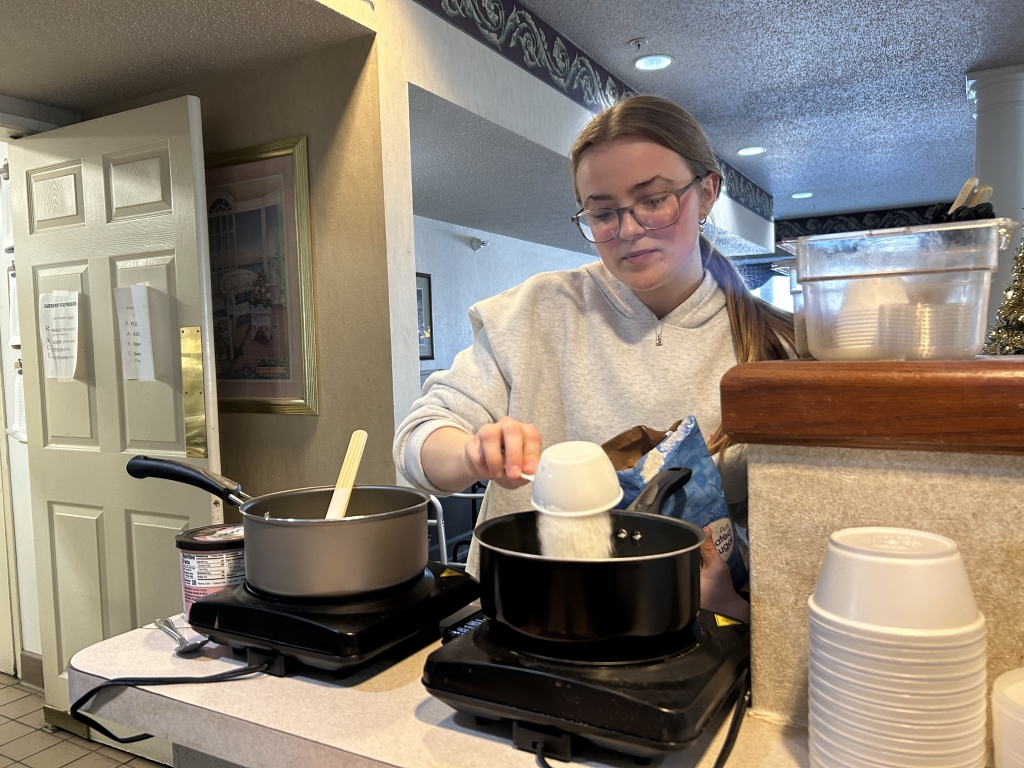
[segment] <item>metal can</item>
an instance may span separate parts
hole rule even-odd
[[[243,528],[242,524],[216,524],[189,530],[176,534],[176,546],[179,551],[184,615],[187,619],[191,604],[199,598],[237,585],[245,580],[244,545]]]

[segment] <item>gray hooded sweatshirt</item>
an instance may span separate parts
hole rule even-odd
[[[468,312],[474,335],[473,344],[455,357],[452,368],[431,374],[411,412],[398,429],[393,448],[395,463],[405,478],[416,487],[439,496],[447,493],[429,483],[419,458],[424,440],[435,430],[449,425],[474,434],[481,426],[506,416],[538,427],[544,447],[571,439],[601,443],[639,424],[662,430],[693,413],[707,440],[721,423],[719,381],[736,362],[724,293],[708,270],[700,286],[685,302],[659,321],[631,290],[615,278],[599,260],[578,269],[537,274],[519,286],[473,305]],[[530,509],[531,485],[510,491],[490,482],[479,520]],[[732,504],[746,500],[746,452],[741,446],[728,449],[721,469],[727,501]],[[470,550],[469,573],[477,574],[476,541]]]

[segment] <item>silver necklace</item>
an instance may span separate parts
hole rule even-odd
[[[655,329],[656,346],[663,346],[662,335],[662,331],[664,327],[664,322]]]

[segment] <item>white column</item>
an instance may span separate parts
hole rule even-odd
[[[1024,225],[1024,66],[1014,66],[967,73],[968,96],[976,100],[976,122],[975,174],[981,183],[991,185],[994,191],[991,201],[998,216],[1010,218]],[[996,322],[996,312],[1003,302],[1003,291],[1008,283],[1015,249],[1023,234],[1019,229],[1011,248],[1000,253],[999,270],[994,277],[989,306],[989,326]]]

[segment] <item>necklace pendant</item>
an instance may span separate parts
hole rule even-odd
[[[658,335],[656,339],[656,346],[662,346],[662,340],[660,335]]]

